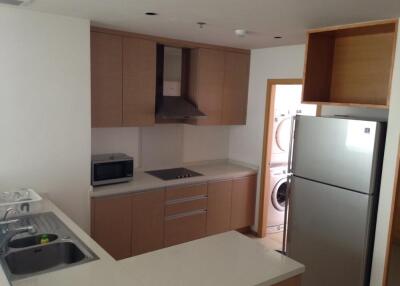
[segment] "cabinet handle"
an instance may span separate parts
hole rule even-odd
[[[199,209],[201,210],[197,210],[178,214],[172,215],[165,217],[165,220],[172,220],[189,216],[200,215],[198,214],[203,214],[207,213],[207,210],[205,209]]]
[[[205,199],[209,198],[208,197],[208,195],[199,195],[197,196],[189,197],[185,198],[181,198],[173,200],[170,200],[166,202],[166,205],[171,205],[181,203],[193,201]]]

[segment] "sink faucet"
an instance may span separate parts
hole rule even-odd
[[[4,215],[2,221],[6,221],[9,214],[12,213],[16,214],[18,213],[16,209],[11,207],[10,208],[6,208],[8,209],[6,210]]]
[[[36,228],[32,225],[30,226],[25,226],[11,229],[7,226],[1,229],[0,230],[0,254],[5,254],[8,250],[8,245],[11,239],[18,234],[23,233],[27,233],[32,234],[36,233]]]

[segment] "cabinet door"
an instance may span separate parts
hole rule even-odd
[[[247,106],[249,73],[250,59],[250,54],[245,54],[230,52],[225,52],[225,73],[223,97],[223,105],[222,120],[223,124],[231,125],[242,124],[246,123]]]
[[[231,214],[232,192],[232,180],[222,181],[210,182],[208,185],[208,196],[207,219],[207,235],[211,235],[231,230],[230,229],[231,221]]]
[[[231,229],[238,229],[250,226],[254,224],[255,208],[256,186],[256,176],[255,175],[246,177],[233,180],[232,197],[231,227]]]
[[[116,197],[92,198],[92,236],[106,251],[116,259],[123,259],[131,256],[131,227],[132,223],[131,216],[131,196],[114,196]]]
[[[189,94],[193,102],[197,104],[198,108],[208,117],[196,119],[195,123],[199,125],[215,125],[222,124],[222,107],[224,84],[224,52],[219,50],[200,48],[199,49],[193,50],[191,54],[191,61],[190,84],[191,88]]]
[[[125,37],[123,41],[123,126],[140,126],[153,125],[155,122],[155,102],[156,80],[156,43],[152,41],[142,39]]]
[[[162,248],[164,244],[164,190],[155,190],[153,191],[148,191],[139,193],[132,195],[132,255],[136,255]]]
[[[92,127],[113,127],[122,125],[122,37],[98,32],[91,32],[91,94],[92,116]]]
[[[194,212],[184,213],[168,217],[166,217],[165,222],[165,245],[166,247],[186,242],[200,238],[204,237],[206,234],[206,210],[200,210]]]

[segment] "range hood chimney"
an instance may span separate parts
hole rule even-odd
[[[188,97],[189,85],[190,57],[190,49],[184,48],[176,48],[166,47],[163,45],[157,45],[157,67],[156,90],[156,118],[161,119],[166,119],[181,120],[207,116],[202,112],[200,111],[194,103],[192,103]]]

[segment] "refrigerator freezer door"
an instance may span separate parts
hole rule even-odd
[[[373,193],[375,188],[376,174],[380,173],[378,158],[382,127],[380,122],[320,117],[297,116],[296,120],[293,149],[292,171],[296,176],[321,182],[332,185],[365,193]]]
[[[365,286],[366,265],[369,265],[369,239],[371,230],[369,226],[372,215],[372,205],[374,196],[359,193],[299,178],[294,177],[291,185],[287,248],[288,256],[305,265],[306,269],[302,286]]]

